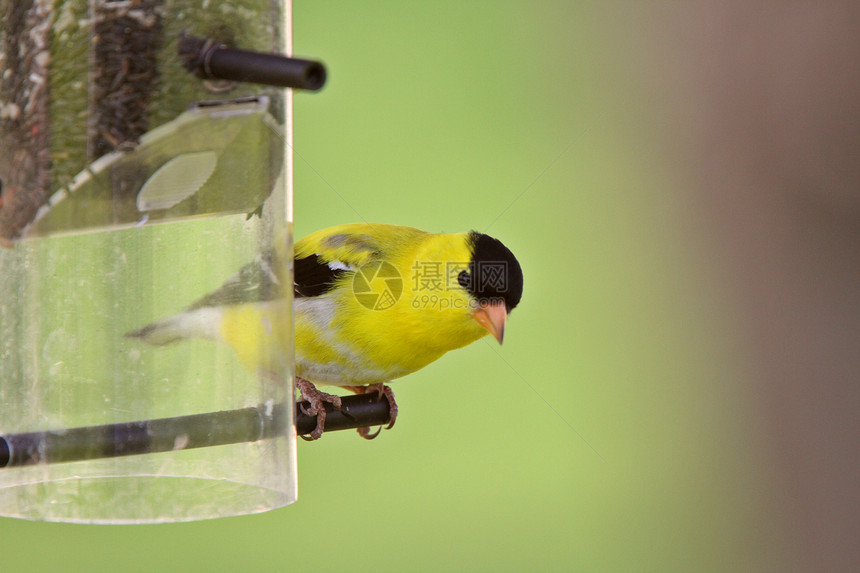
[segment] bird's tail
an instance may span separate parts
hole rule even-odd
[[[151,345],[160,346],[166,345],[182,339],[191,338],[203,338],[216,340],[220,338],[219,326],[221,321],[222,315],[221,309],[212,307],[204,307],[179,314],[160,321],[151,323],[138,330],[132,331],[124,335],[129,338],[137,338]]]
[[[175,329],[171,327],[171,319],[166,320],[149,324],[138,330],[128,332],[124,335],[129,338],[138,338],[149,344],[159,346],[169,344],[183,338]]]

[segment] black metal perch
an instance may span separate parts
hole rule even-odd
[[[183,31],[179,38],[178,51],[180,59],[187,70],[203,79],[219,79],[314,91],[321,89],[326,82],[326,70],[321,62],[287,57],[282,55],[230,48],[211,39],[197,37]]]
[[[282,435],[285,430],[285,404],[261,405],[241,409],[184,416],[50,431],[40,431],[0,436],[0,469],[42,463],[58,463],[171,451],[256,441]],[[330,404],[326,404],[326,432],[387,424],[390,420],[390,408],[388,400],[373,393],[342,397],[342,409],[336,412]],[[316,427],[316,417],[304,414],[296,404],[296,430],[299,435],[309,434]]]

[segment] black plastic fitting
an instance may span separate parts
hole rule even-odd
[[[230,48],[211,39],[201,38],[184,31],[180,35],[178,46],[179,57],[184,67],[190,72],[203,79],[217,79],[259,84],[312,91],[318,91],[324,86],[327,76],[326,70],[322,62],[288,57],[282,55]]]
[[[270,405],[262,404],[241,409],[184,416],[59,430],[0,435],[0,469],[44,463],[57,463],[144,454],[256,441],[284,435],[286,404]],[[387,424],[390,420],[390,405],[387,399],[372,393],[343,396],[341,409],[336,412],[330,404],[325,404],[327,413],[325,428],[326,432]],[[309,434],[316,426],[316,416],[306,415],[296,403],[295,423],[297,435]]]

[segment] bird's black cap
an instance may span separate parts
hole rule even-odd
[[[494,299],[503,299],[508,312],[515,308],[521,299],[523,284],[523,277],[520,265],[513,253],[500,241],[485,234],[472,231],[468,237],[473,253],[468,272],[461,272],[458,280],[461,285],[480,302],[490,301]]]

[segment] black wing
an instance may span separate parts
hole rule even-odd
[[[253,261],[245,266],[237,273],[231,277],[218,289],[196,301],[185,310],[192,310],[205,307],[231,305],[235,304],[273,300],[281,296],[282,292],[279,277],[275,269],[279,268],[273,251],[263,254],[257,255]]]
[[[273,300],[282,296],[282,286],[276,271],[279,267],[273,251],[260,255],[227,280],[220,288],[194,302],[185,310],[191,310],[207,307],[222,306]],[[299,298],[320,296],[335,287],[337,280],[351,269],[339,263],[325,264],[315,255],[294,260],[294,297]]]
[[[343,265],[332,265],[322,262],[316,254],[298,259],[294,259],[294,297],[298,298],[319,296],[335,288],[337,281],[346,273],[351,271]]]

